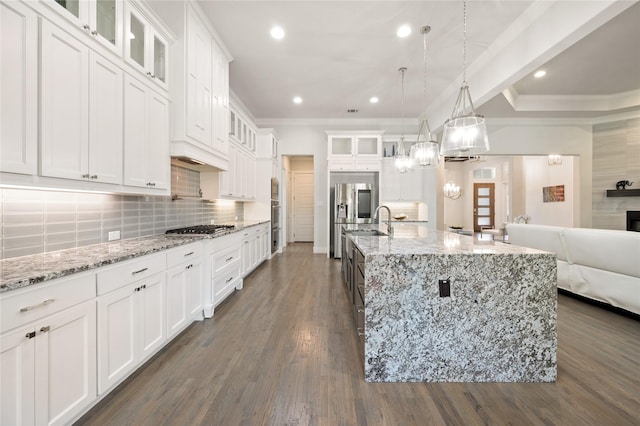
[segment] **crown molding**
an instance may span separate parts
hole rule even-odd
[[[512,86],[502,91],[503,96],[515,111],[520,112],[545,111],[603,111],[601,112],[613,111],[628,108],[640,107],[640,90],[633,90],[625,92],[607,95],[520,95],[515,88]]]

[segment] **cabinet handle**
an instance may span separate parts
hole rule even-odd
[[[83,27],[84,30],[89,31],[90,31],[90,26],[87,24],[86,23]]]
[[[88,174],[84,174],[83,173],[82,178],[87,179],[89,179],[90,175]]]
[[[146,289],[146,285],[142,285],[141,288],[142,289]]]
[[[42,302],[35,305],[24,307],[20,309],[20,312],[26,312],[37,308],[43,306],[47,305],[55,301],[55,299],[49,299],[42,301]]]
[[[134,292],[139,292],[140,291],[140,287],[136,287],[134,290]]]
[[[234,256],[232,256],[228,258],[227,257],[226,262],[232,261],[230,260],[234,259]]]
[[[148,268],[144,267],[146,268],[141,269],[137,271],[133,271],[132,274],[133,275],[134,275],[144,272],[148,270]]]
[[[193,264],[190,264],[186,266],[185,269],[191,269],[193,266]]]
[[[187,253],[183,256],[186,257],[194,254],[193,250],[192,252]]]
[[[359,338],[360,336],[364,336],[364,329],[359,327],[358,326],[357,331]]]
[[[364,307],[362,306],[358,306],[357,311],[359,313],[364,313],[365,311],[364,312]]]
[[[244,244],[248,244],[248,241],[245,241]]]
[[[50,331],[50,326],[45,326],[40,329],[41,334],[42,333],[45,333]]]
[[[98,34],[97,30],[93,30],[95,31],[91,31],[91,33],[93,36],[97,36]]]
[[[151,72],[147,72],[146,74],[149,78],[150,77],[152,76]]]
[[[230,278],[226,280],[226,284],[227,283],[231,282],[234,278],[235,277],[230,277]]]
[[[90,179],[98,179],[98,176],[96,175],[92,175],[91,174]]]
[[[31,339],[35,337],[36,333],[37,332],[34,331],[26,333],[25,337],[29,339]]]

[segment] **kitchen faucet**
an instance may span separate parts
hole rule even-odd
[[[391,223],[391,213],[389,207],[385,205],[381,205],[376,208],[376,209],[374,213],[374,219],[378,219],[378,212],[381,208],[385,208],[386,209],[388,213],[387,232],[388,235],[391,236],[393,235],[393,229]]]

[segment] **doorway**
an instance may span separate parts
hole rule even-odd
[[[486,227],[493,228],[495,224],[495,183],[474,183],[473,198],[474,205],[473,210],[473,222],[474,232],[480,232],[482,227]]]
[[[293,203],[292,208],[293,242],[314,242],[314,177],[313,173],[305,172],[293,172]]]

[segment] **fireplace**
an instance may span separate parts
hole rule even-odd
[[[640,211],[627,211],[627,231],[631,231],[640,232]]]

